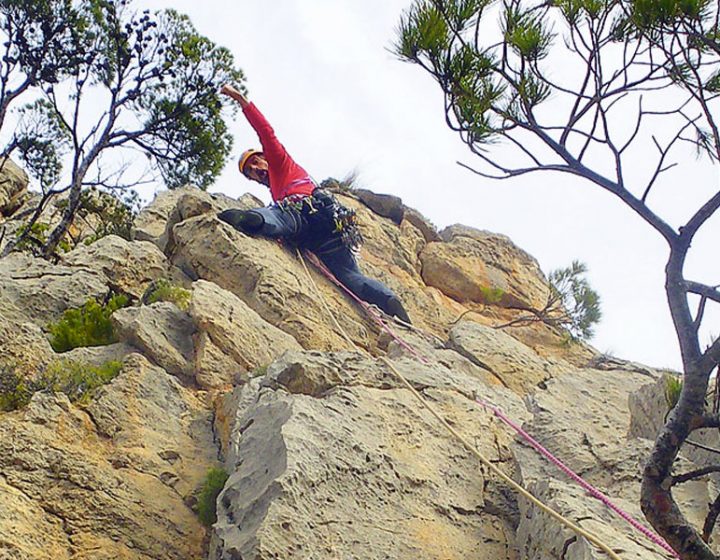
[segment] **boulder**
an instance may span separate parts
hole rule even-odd
[[[7,158],[0,158],[0,217],[12,215],[22,204],[27,195],[27,189],[29,181],[26,173],[11,160]]]
[[[119,339],[141,351],[148,359],[173,375],[189,380],[194,378],[193,366],[194,354],[193,336],[195,332],[195,326],[188,314],[169,302],[160,302],[146,306],[121,308],[112,314],[113,327]]]
[[[441,241],[441,238],[435,226],[417,210],[411,208],[405,207],[404,214],[404,219],[410,223],[421,232],[422,235],[426,242]]]
[[[377,193],[364,189],[353,189],[352,192],[360,201],[377,214],[391,220],[398,225],[402,222],[405,208],[400,197],[392,195]]]
[[[457,300],[527,309],[541,309],[545,306],[549,293],[549,287],[535,259],[517,247],[505,236],[456,225],[442,231],[441,236],[445,242],[428,243],[420,255],[423,279],[429,285],[437,288],[447,295]]]
[[[268,364],[286,350],[301,350],[301,346],[293,337],[265,321],[243,301],[233,294],[210,282],[199,280],[193,284],[192,296],[188,312],[199,332],[207,335],[202,344],[202,356],[198,358],[199,365],[198,374],[201,378],[208,375],[226,383],[232,383],[237,375],[246,380],[249,371]],[[211,357],[214,353],[218,355],[217,363],[213,365]],[[225,367],[233,368],[224,371]]]
[[[25,321],[14,321],[3,312],[0,316],[0,366],[10,367],[19,375],[24,378],[32,377],[55,359],[55,354],[51,347],[47,338],[38,325]]]
[[[153,201],[141,211],[135,221],[132,233],[133,240],[153,242],[164,253],[168,247],[168,242],[172,243],[172,228],[178,223],[188,218],[211,212],[216,213],[229,208],[250,208],[263,205],[260,200],[248,194],[244,195],[238,200],[233,199],[221,193],[210,194],[192,185],[188,185],[181,188],[159,192]]]
[[[461,321],[451,329],[447,345],[450,349],[454,350],[475,364],[491,372],[504,386],[522,394],[529,392],[549,379],[570,370],[570,365],[559,360],[543,359],[529,348],[504,332],[469,321]]]
[[[31,322],[43,328],[50,322],[58,320],[66,309],[82,306],[90,297],[100,300],[105,298],[109,291],[104,275],[97,270],[61,264],[57,265],[19,253],[14,253],[0,260],[0,309],[16,309],[16,318]]]
[[[152,281],[163,278],[171,278],[179,274],[172,270],[162,252],[150,242],[131,242],[114,235],[108,235],[87,246],[81,246],[63,256],[61,260],[62,264],[77,269],[91,271],[105,278],[109,288],[116,292],[123,293],[139,299]]]
[[[219,389],[224,390],[234,385],[246,382],[249,377],[248,371],[237,363],[232,357],[222,351],[212,340],[207,332],[200,331],[195,334],[195,351],[194,370],[195,380],[198,386],[207,390]]]

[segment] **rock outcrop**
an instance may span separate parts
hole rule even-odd
[[[500,407],[540,442],[639,519],[639,481],[641,466],[663,412],[660,397],[664,373],[620,361],[603,361],[589,345],[569,344],[561,332],[541,323],[495,328],[545,304],[550,289],[536,262],[504,236],[456,225],[438,233],[427,220],[395,198],[348,191],[337,196],[356,210],[365,239],[361,267],[392,287],[407,305],[416,330],[391,325],[405,343],[391,338],[343,293],[292,250],[273,241],[246,236],[217,219],[216,213],[229,207],[252,208],[261,203],[247,194],[237,200],[188,187],[162,194],[137,217],[131,242],[112,235],[72,250],[54,264],[17,253],[0,260],[0,364],[27,380],[68,361],[99,366],[113,359],[123,362],[119,374],[85,401],[71,403],[63,393],[35,392],[26,408],[0,414],[0,559],[246,560],[251,559],[392,559],[588,560],[604,556],[498,481],[428,413],[387,364],[392,364],[457,431],[502,470],[573,521],[590,530],[628,560],[667,557],[543,460],[475,400],[477,396]],[[125,293],[131,305],[112,314],[117,343],[56,354],[47,342],[47,325],[91,298],[102,300],[112,293]],[[217,521],[208,529],[195,516],[206,472],[221,465],[229,476],[217,499]],[[703,518],[715,481],[701,478],[677,494],[694,520]],[[186,290],[186,300],[141,303],[159,280]],[[0,214],[24,190],[0,186]]]

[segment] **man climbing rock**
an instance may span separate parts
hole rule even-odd
[[[249,179],[269,187],[274,204],[265,208],[246,210],[230,209],[219,214],[219,218],[244,233],[285,240],[315,253],[340,282],[361,299],[376,305],[388,314],[410,324],[410,319],[399,298],[385,285],[362,274],[354,255],[362,240],[355,222],[355,213],[338,202],[334,196],[320,188],[303,168],[292,159],[277,138],[271,126],[253,103],[249,102],[241,92],[226,84],[220,91],[238,102],[249,122],[259,136],[262,150],[249,149],[242,154],[238,163],[240,172]]]

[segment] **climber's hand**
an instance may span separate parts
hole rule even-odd
[[[239,102],[242,107],[244,107],[249,103],[246,97],[236,88],[229,84],[226,84],[221,87],[220,93],[226,95]]]

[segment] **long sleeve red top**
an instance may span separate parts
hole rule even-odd
[[[243,112],[251,125],[258,135],[268,166],[269,183],[272,199],[276,202],[292,194],[310,195],[315,188],[315,184],[306,171],[291,158],[284,147],[278,140],[271,125],[253,103],[250,103],[243,108]]]

